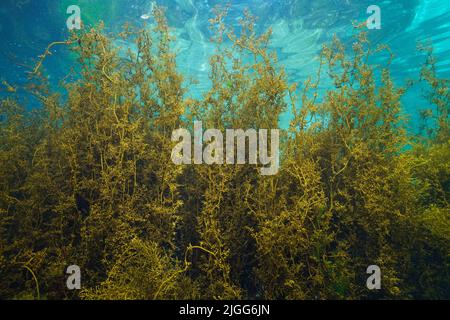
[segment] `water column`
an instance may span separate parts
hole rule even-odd
[[[190,43],[181,60],[181,63],[185,66],[189,76],[190,76],[197,80],[199,84],[192,87],[191,94],[198,97],[209,88],[209,80],[208,76],[209,70],[209,56],[213,51],[213,47],[209,40],[205,39],[205,36],[201,29],[201,21],[207,21],[211,13],[205,10],[207,7],[203,1],[199,3],[194,0],[177,0],[178,4],[192,16],[186,21],[184,32],[188,35]]]

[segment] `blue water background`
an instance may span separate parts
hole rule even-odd
[[[256,28],[262,32],[270,27],[273,31],[271,47],[278,52],[280,64],[286,69],[290,81],[301,82],[316,73],[318,62],[317,56],[323,44],[329,42],[335,33],[347,44],[352,44],[353,21],[365,21],[369,15],[366,11],[370,5],[377,5],[382,9],[381,30],[369,30],[371,41],[389,45],[396,58],[391,66],[396,85],[403,86],[408,79],[418,79],[420,68],[425,60],[424,53],[416,50],[418,43],[432,43],[438,62],[438,75],[443,78],[450,79],[450,1],[434,0],[397,0],[393,1],[351,0],[237,0],[230,2],[231,8],[227,23],[237,26],[243,10],[247,8],[258,17]],[[27,72],[50,42],[68,38],[66,21],[69,16],[66,12],[68,5],[79,5],[84,25],[91,25],[103,19],[108,31],[117,32],[125,22],[143,26],[151,24],[151,19],[144,19],[146,14],[150,14],[154,3],[167,8],[167,15],[171,31],[176,38],[175,46],[179,70],[186,78],[193,77],[199,81],[198,85],[190,85],[188,95],[199,97],[209,88],[208,60],[214,49],[209,40],[211,36],[208,20],[213,16],[212,9],[218,4],[223,5],[229,2],[213,0],[39,0],[0,0],[0,82],[5,81],[19,88],[18,94],[23,97],[28,108],[39,107],[39,102],[27,98],[26,91],[20,89],[27,81]],[[67,49],[55,48],[52,55],[46,59],[44,65],[50,81],[55,86],[68,73],[73,62]],[[422,86],[418,85],[411,88],[403,98],[404,112],[410,119],[410,129],[414,130],[418,123],[418,110],[427,107]],[[286,111],[281,120],[281,125],[286,127],[291,114]],[[0,96],[8,95],[3,85]],[[325,82],[321,90],[327,89],[330,84]],[[380,62],[387,57],[380,56]]]

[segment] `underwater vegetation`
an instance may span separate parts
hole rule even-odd
[[[304,83],[290,83],[274,52],[268,50],[271,31],[261,34],[254,30],[254,18],[245,11],[238,33],[224,23],[227,9],[217,9],[211,24],[215,51],[210,60],[210,89],[199,99],[185,97],[189,84],[177,70],[176,54],[170,49],[174,40],[162,10],[155,7],[153,27],[140,30],[127,25],[117,37],[135,44],[138,52],[119,48],[112,35],[105,33],[103,24],[73,32],[69,40],[48,45],[69,47],[78,60],[60,83],[65,92],[51,90],[43,66],[50,50],[46,50],[30,73],[26,90],[40,101],[42,107],[29,111],[17,101],[13,83],[8,96],[0,102],[0,299],[450,299],[450,208],[447,200],[450,192],[449,79],[438,79],[432,48],[428,48],[421,74],[413,82],[423,83],[431,107],[421,112],[423,124],[419,134],[408,132],[400,98],[409,89],[397,87],[390,76],[390,59],[383,65],[370,63],[372,55],[391,53],[387,47],[372,48],[365,32],[358,32],[350,49],[337,38],[322,48],[319,70]],[[281,129],[279,174],[260,176],[257,165],[175,165],[171,160],[172,132],[180,127],[191,128],[195,120],[219,130],[244,128],[263,129],[278,128],[280,115],[289,110],[293,116],[288,129]],[[82,290],[66,289],[66,267],[76,264],[82,272]],[[367,290],[367,266],[378,265],[382,272],[381,290]],[[334,88],[323,91],[318,88],[323,79],[331,80]]]

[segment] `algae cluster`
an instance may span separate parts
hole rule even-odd
[[[27,90],[40,100],[43,108],[28,112],[15,101],[14,94],[0,102],[0,297],[6,299],[318,299],[450,299],[450,233],[449,188],[450,158],[448,118],[449,101],[448,80],[437,78],[432,50],[417,81],[426,84],[432,109],[423,111],[424,127],[420,136],[407,133],[400,100],[406,89],[394,86],[388,66],[370,65],[370,57],[388,48],[372,48],[363,31],[357,36],[350,53],[338,39],[322,49],[318,73],[302,84],[290,84],[274,53],[267,50],[271,32],[256,34],[252,15],[245,13],[238,34],[224,24],[225,10],[218,10],[211,22],[215,52],[210,61],[211,88],[202,99],[186,99],[187,84],[176,68],[176,55],[170,51],[172,39],[162,10],[154,9],[155,26],[150,30],[138,30],[125,26],[120,38],[136,44],[137,52],[129,51],[125,58],[101,25],[75,33],[65,43],[79,58],[70,75],[60,83],[68,95],[50,91],[43,67],[46,54],[31,73]],[[282,134],[280,172],[274,176],[261,176],[256,165],[175,166],[171,160],[171,132],[181,127],[190,128],[196,119],[209,128],[278,128],[280,113],[290,109],[294,118]],[[82,271],[82,291],[66,289],[66,268],[75,263]],[[382,269],[382,289],[371,291],[366,288],[367,266],[376,264]],[[324,93],[317,88],[324,77],[332,78],[335,87]]]

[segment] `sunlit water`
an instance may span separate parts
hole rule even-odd
[[[376,43],[384,43],[390,46],[396,57],[392,65],[393,75],[397,85],[403,85],[406,80],[417,78],[425,55],[416,50],[418,43],[432,43],[439,62],[439,76],[450,79],[450,1],[434,0],[398,0],[392,1],[348,0],[236,0],[231,2],[231,10],[227,22],[236,27],[245,7],[258,17],[256,29],[263,31],[270,27],[273,31],[272,47],[279,55],[280,65],[286,68],[290,81],[302,81],[316,72],[318,61],[317,56],[323,44],[329,42],[335,33],[347,43],[351,43],[354,32],[352,21],[365,21],[369,15],[366,11],[369,5],[376,4],[382,9],[381,30],[369,30],[370,38]],[[190,85],[188,94],[199,98],[209,87],[209,69],[208,60],[214,49],[209,40],[211,36],[208,20],[213,16],[212,10],[216,5],[228,2],[215,0],[113,0],[1,0],[0,5],[0,80],[20,85],[26,83],[26,72],[50,42],[67,38],[68,34],[66,23],[68,6],[75,4],[81,7],[83,24],[91,25],[103,20],[109,31],[118,31],[125,22],[148,27],[152,23],[151,12],[155,4],[166,7],[169,23],[176,38],[175,49],[178,54],[178,68],[187,78],[192,77],[199,81],[198,85]],[[55,84],[68,73],[70,61],[67,50],[59,48],[44,62],[51,82]],[[403,97],[404,109],[414,125],[418,110],[424,106],[420,87],[413,88]],[[288,113],[283,116],[282,125],[287,123]],[[30,108],[37,102],[30,101]],[[0,95],[5,95],[4,87]]]

